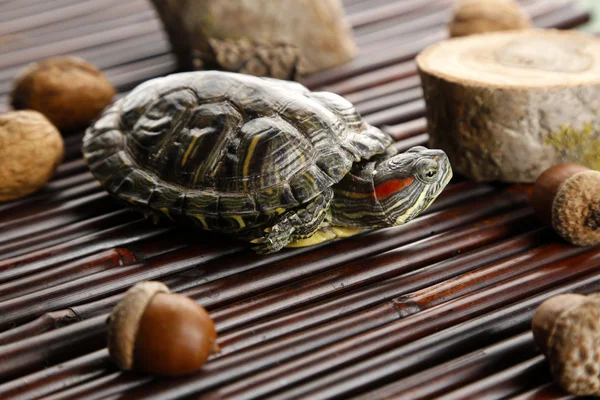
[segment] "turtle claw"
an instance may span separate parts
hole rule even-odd
[[[290,240],[290,236],[293,231],[293,227],[289,226],[282,226],[281,224],[277,224],[272,227],[265,229],[266,235],[252,240],[250,242],[256,245],[251,248],[259,254],[266,254],[276,252],[285,247]]]
[[[286,247],[284,245],[280,246],[278,245],[276,246],[272,240],[268,239],[269,240],[263,240],[258,243],[254,241],[252,242],[258,244],[254,246],[252,246],[252,250],[256,252],[258,254],[268,254],[276,252],[280,250],[284,247]]]

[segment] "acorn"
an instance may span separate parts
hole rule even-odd
[[[449,24],[450,37],[457,37],[489,32],[524,29],[530,28],[533,26],[530,18],[516,0],[462,0],[457,3],[453,10],[453,15]]]
[[[537,308],[532,323],[532,329],[535,340],[549,363],[553,377],[559,386],[570,393],[581,395],[600,395],[600,294],[594,294],[587,296],[576,294],[563,294],[548,299]]]
[[[534,186],[531,198],[532,205],[539,217],[556,231],[559,235],[572,244],[580,246],[586,246],[600,243],[600,173],[578,164],[561,164],[552,167],[543,172],[538,178]]]
[[[206,310],[188,297],[170,292],[167,286],[159,282],[147,281],[137,284],[128,290],[123,298],[115,307],[108,320],[108,350],[115,363],[123,370],[135,370],[158,376],[177,376],[191,373],[201,368],[211,355],[218,351],[216,340],[217,336],[214,324]]]

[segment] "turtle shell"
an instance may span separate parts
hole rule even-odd
[[[203,228],[232,232],[268,223],[269,218],[308,201],[339,181],[351,168],[353,163],[385,152],[393,142],[389,136],[366,124],[348,101],[332,93],[310,91],[298,83],[216,71],[203,71],[175,74],[145,82],[109,107],[87,131],[84,139],[83,154],[92,172],[109,193],[140,208],[153,210],[173,218],[179,216],[191,218]]]

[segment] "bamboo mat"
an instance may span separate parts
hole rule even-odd
[[[189,398],[200,399],[379,399],[487,398],[542,399],[569,398],[551,384],[547,365],[534,344],[529,326],[535,307],[546,298],[567,291],[586,293],[600,290],[600,249],[570,247],[537,221],[528,205],[528,187],[478,184],[456,178],[424,215],[404,226],[375,231],[315,248],[286,250],[269,256],[255,256],[243,243],[163,225],[156,226],[111,200],[89,173],[80,156],[81,133],[66,137],[66,159],[44,190],[21,200],[0,204],[0,398],[93,399]],[[175,71],[176,65],[157,17],[146,0],[0,0],[0,110],[8,110],[7,97],[14,76],[25,64],[51,55],[72,54],[88,59],[102,69],[121,93],[145,80]],[[413,59],[422,48],[445,37],[451,2],[446,0],[344,0],[360,49],[358,57],[349,64],[306,78],[307,87],[329,90],[345,95],[369,121],[393,135],[400,150],[427,142],[423,99]],[[215,320],[222,350],[199,373],[178,379],[162,380],[118,371],[110,362],[105,347],[106,315],[129,286],[144,279],[159,280],[205,305]],[[589,15],[569,1],[522,0],[538,27],[572,28],[586,21]]]

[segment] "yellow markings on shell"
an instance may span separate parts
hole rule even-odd
[[[240,228],[242,228],[246,227],[246,225],[242,217],[243,216],[236,215],[231,216],[240,226]]]
[[[205,215],[201,214],[190,214],[194,217],[199,220],[202,224],[204,229],[206,230],[210,230],[206,221],[206,219]]]
[[[274,162],[274,171],[276,179],[277,182],[281,181],[280,173],[279,171],[279,167],[278,163]]]
[[[302,151],[298,151],[297,153],[298,155],[299,160],[300,158],[300,163],[303,164],[307,163],[306,162],[306,158],[303,153]]]
[[[332,227],[332,229],[335,234],[338,238],[345,238],[353,236],[363,231],[363,229],[362,228],[342,227]]]
[[[312,185],[315,185],[315,181],[312,176],[308,173],[304,173],[304,175],[307,179],[307,180],[311,182]]]
[[[197,182],[199,176],[200,170],[202,167],[202,163],[197,169],[195,173],[194,178],[193,185],[195,186]]]
[[[275,209],[275,211],[277,214],[281,214],[285,212],[287,210],[284,208],[279,207]]]
[[[248,152],[244,161],[243,168],[243,178],[246,178],[248,174],[250,162],[256,147],[261,137],[259,136],[255,136],[252,140],[249,146]],[[248,181],[244,180],[244,189],[247,190],[247,182]]]
[[[302,121],[302,123],[308,123],[313,129],[318,130],[318,125],[314,123],[314,122],[310,117]]]
[[[188,157],[192,150],[195,146],[197,139],[198,141],[199,135],[195,135],[192,140],[188,147],[189,148],[187,148],[182,160],[181,165],[183,167],[187,161]]]

